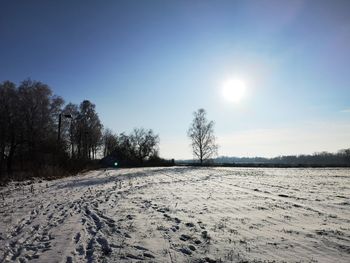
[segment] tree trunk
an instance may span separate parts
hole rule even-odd
[[[12,168],[13,158],[15,150],[15,144],[14,135],[13,137],[12,135],[10,148],[7,161],[7,172],[10,174],[12,174]]]
[[[72,142],[71,145],[71,158],[74,159],[74,146]]]
[[[0,175],[2,175],[3,164],[5,155],[5,147],[3,146],[1,146],[0,159]]]

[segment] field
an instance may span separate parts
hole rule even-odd
[[[78,176],[51,181],[42,181],[15,183],[0,189],[0,262],[209,262],[350,262],[350,169],[277,169],[233,168],[203,168],[173,167],[169,168],[152,168],[101,170],[89,172]]]

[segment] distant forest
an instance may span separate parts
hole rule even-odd
[[[321,152],[308,155],[303,154],[299,155],[292,155],[280,156],[272,158],[256,157],[232,157],[222,156],[215,158],[210,161],[211,164],[220,165],[240,166],[265,167],[318,167],[333,166],[350,167],[350,149],[344,149],[337,152],[338,153]],[[178,163],[193,163],[193,160],[185,160],[183,161],[178,161]]]

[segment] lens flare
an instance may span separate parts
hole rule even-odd
[[[232,102],[237,102],[241,101],[245,94],[246,90],[246,83],[243,81],[239,79],[228,79],[223,83],[222,90],[222,94],[225,99]]]

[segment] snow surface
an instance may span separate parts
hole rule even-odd
[[[350,262],[350,169],[267,169],[245,168],[203,168],[173,167],[169,168],[152,168],[101,170],[53,181],[14,183],[0,189],[0,262],[209,262]]]

